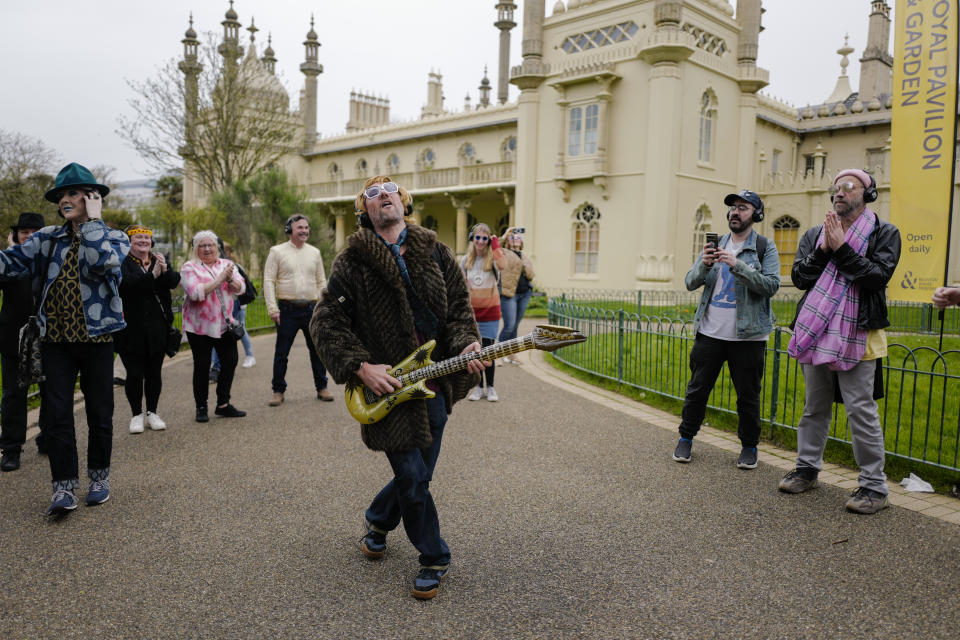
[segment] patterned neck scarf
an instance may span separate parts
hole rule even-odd
[[[406,294],[414,317],[414,321],[417,332],[424,342],[437,336],[439,322],[436,316],[422,301],[414,288],[407,266],[401,251],[401,246],[405,243],[408,228],[404,227],[395,243],[391,243],[378,234],[378,238],[388,247],[393,255],[405,286]]]
[[[867,330],[858,328],[857,324],[859,305],[859,285],[852,283],[838,271],[832,258],[805,300],[796,320],[795,331],[788,344],[788,353],[800,363],[817,365],[827,364],[832,371],[848,371],[861,361],[866,349]],[[847,231],[843,240],[858,254],[864,256],[867,248],[869,235],[876,223],[878,217],[869,209],[865,209]],[[815,247],[824,242],[824,231],[822,227]]]

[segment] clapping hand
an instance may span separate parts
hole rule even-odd
[[[845,233],[837,213],[833,211],[827,211],[824,223],[824,240],[823,245],[825,249],[832,251],[838,250],[844,243]]]
[[[943,309],[949,306],[960,304],[960,288],[954,287],[940,287],[935,290],[932,298],[934,306],[939,309]]]

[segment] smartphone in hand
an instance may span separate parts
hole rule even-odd
[[[706,243],[716,249],[718,248],[718,244],[719,238],[718,234],[714,232],[706,232],[705,237]]]

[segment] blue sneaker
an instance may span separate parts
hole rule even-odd
[[[758,451],[756,447],[743,447],[737,461],[737,467],[741,469],[755,469],[758,465]]]
[[[64,516],[78,508],[78,501],[74,492],[69,489],[59,489],[54,492],[51,503],[46,513],[49,516]]]
[[[361,550],[366,557],[374,560],[382,558],[385,554],[386,546],[386,533],[375,530],[367,520],[364,521],[366,532],[361,541]]]
[[[109,500],[110,495],[109,468],[98,470],[88,469],[88,475],[91,481],[86,499],[86,506],[92,506],[101,504]]]
[[[422,567],[414,581],[413,596],[418,599],[424,600],[431,599],[437,595],[441,580],[445,577],[448,572],[447,566],[441,569],[434,568]]]

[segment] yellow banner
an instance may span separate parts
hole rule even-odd
[[[888,294],[892,300],[930,302],[934,290],[943,284],[947,257],[954,154],[957,71],[957,0],[896,0],[895,23],[891,160],[891,221],[899,228],[903,243],[899,265],[889,285]]]

